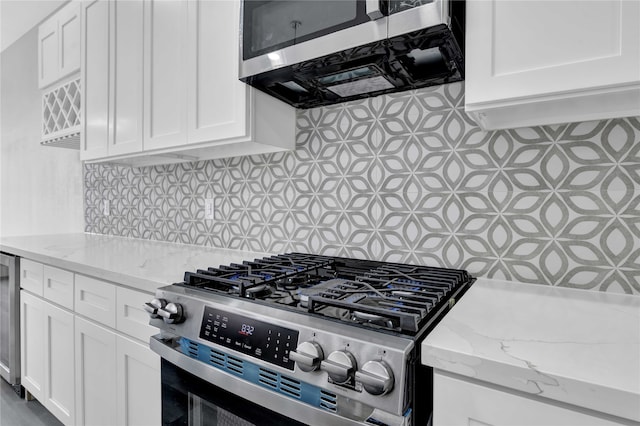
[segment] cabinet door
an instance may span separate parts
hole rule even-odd
[[[187,106],[186,74],[185,70],[186,64],[187,2],[178,1],[150,0],[145,2],[145,77],[144,114],[145,130],[143,146],[145,150],[183,145],[187,143],[186,126]]]
[[[72,313],[57,307],[47,302],[43,302],[45,315],[44,332],[45,379],[42,403],[47,409],[66,425],[74,424],[75,419],[74,374],[74,317]]]
[[[44,385],[44,368],[45,364],[44,357],[44,308],[42,300],[24,291],[20,291],[20,334],[21,340],[20,344],[21,354],[21,382],[27,391],[37,399],[42,401]]]
[[[20,263],[20,287],[40,296],[43,296],[43,285],[44,265],[27,259],[22,259]]]
[[[143,2],[138,0],[128,0],[112,2],[112,39],[111,59],[112,75],[111,112],[113,133],[110,138],[109,155],[116,155],[142,151],[143,136],[143,27]]]
[[[585,89],[595,90],[617,85],[637,84],[640,77],[640,28],[638,21],[640,10],[640,2],[621,0],[591,1],[491,1],[467,1],[466,56],[466,71],[465,98],[467,104],[478,104],[494,101],[552,94],[565,96],[569,93]]]
[[[81,48],[80,37],[81,33],[80,14],[80,2],[72,1],[55,15],[58,23],[58,38],[59,46],[58,50],[59,64],[58,77],[61,78],[79,70],[80,66],[80,56]]]
[[[80,425],[103,425],[107,426],[116,425],[116,337],[115,333],[102,327],[76,316],[75,321],[75,350],[76,364],[75,368],[76,414],[76,423]]]
[[[58,73],[58,31],[56,18],[52,17],[39,26],[38,31],[38,80],[39,88],[42,88],[52,83],[57,79]]]
[[[193,143],[243,137],[248,134],[247,111],[249,86],[238,80],[239,46],[238,42],[240,2],[228,1],[214,2],[205,0],[189,1],[188,72],[188,142]]]
[[[509,426],[515,425],[526,426],[552,425],[557,426],[572,426],[576,425],[591,426],[621,426],[621,423],[601,417],[597,417],[556,404],[550,404],[537,400],[473,383],[436,372],[434,376],[434,403],[433,424],[444,426],[474,425]]]
[[[116,424],[123,426],[132,425],[141,426],[145,425],[154,426],[161,424],[161,392],[160,357],[149,349],[148,345],[143,345],[121,336],[117,336],[117,420]]]
[[[122,287],[116,288],[117,315],[116,320],[117,330],[140,340],[145,344],[149,343],[150,337],[158,332],[158,329],[149,325],[149,315],[143,308],[146,302],[152,299],[153,295],[132,290]]]
[[[43,270],[44,282],[44,287],[43,294],[44,298],[73,311],[74,295],[74,275],[72,272],[53,267],[44,264]]]
[[[75,285],[74,310],[76,314],[79,314],[110,327],[115,328],[116,322],[115,310],[116,290],[116,285],[83,275],[75,274]]]
[[[81,160],[88,160],[105,157],[108,151],[109,129],[108,130],[109,113],[109,2],[104,0],[82,2],[82,91],[82,103],[83,131],[81,137]]]

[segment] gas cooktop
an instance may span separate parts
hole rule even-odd
[[[453,302],[453,295],[458,294],[475,280],[464,270],[441,268],[298,253],[289,253],[226,266],[213,267],[185,273],[183,282],[178,285],[232,297],[246,299],[284,309],[291,309],[360,326],[396,332],[402,334],[413,335],[424,329],[442,307]]]

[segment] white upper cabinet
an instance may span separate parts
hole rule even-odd
[[[83,126],[81,157],[83,161],[141,151],[143,130],[143,18],[144,2],[139,0],[112,2],[104,0],[83,2],[82,10],[83,24],[83,35],[82,54],[83,59],[82,76],[84,101],[82,102],[84,119]]]
[[[480,1],[467,1],[465,107],[482,128],[488,129],[505,128],[640,115],[640,2],[623,0],[539,1],[484,0]]]
[[[43,88],[79,70],[80,64],[80,41],[81,37],[80,26],[80,2],[72,1],[39,26],[38,33],[38,78],[39,88]]]
[[[58,73],[58,41],[57,20],[53,17],[39,26],[38,33],[38,55],[39,61],[38,66],[39,70],[38,74],[39,86],[41,89],[57,80]]]
[[[98,29],[91,29],[91,16],[85,16],[83,59],[87,71],[82,73],[87,95],[84,103],[85,131],[81,157],[85,161],[122,163],[141,166],[291,150],[295,148],[295,109],[274,98],[259,93],[238,80],[240,1],[177,1],[157,0],[153,1],[113,1],[105,16],[104,7],[93,13]],[[91,3],[83,6],[83,15],[90,15]],[[105,86],[109,97],[104,100]],[[111,50],[105,57],[104,49]]]
[[[144,149],[164,148],[187,143],[186,132],[187,110],[186,52],[187,48],[187,6],[189,2],[158,0],[150,0],[144,3],[147,10],[145,18],[146,39],[145,52],[145,83],[146,93],[144,105],[145,122]]]
[[[143,21],[144,3],[140,0],[120,1],[111,3],[110,42],[110,74],[109,85],[111,89],[110,98],[109,144],[108,151],[109,155],[123,154],[141,151],[143,140],[143,71],[144,67],[143,48]]]
[[[247,116],[246,111],[250,87],[238,80],[238,67],[230,64],[239,64],[239,50],[237,44],[230,42],[229,34],[238,34],[239,8],[232,2],[228,1],[216,3],[208,1],[189,1],[189,39],[198,41],[190,44],[187,51],[189,64],[187,80],[190,101],[188,105],[188,138],[190,142],[202,142],[215,139],[232,137],[247,134]],[[218,16],[226,16],[230,19],[217,19]]]
[[[95,0],[82,2],[82,66],[81,73],[82,99],[81,103],[82,113],[81,156],[83,160],[103,157],[108,154],[109,121],[109,2],[105,0]]]

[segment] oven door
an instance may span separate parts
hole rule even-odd
[[[150,338],[150,348],[161,356],[162,408],[163,426],[182,425],[204,425],[211,426],[242,425],[287,425],[342,426],[381,425],[379,421],[367,421],[372,409],[349,399],[344,401],[345,409],[338,409],[337,395],[321,394],[319,404],[333,406],[336,410],[329,410],[310,405],[310,394],[301,390],[299,398],[291,398],[278,391],[274,391],[271,386],[260,386],[253,380],[248,380],[241,377],[244,373],[264,371],[267,367],[259,367],[232,355],[221,352],[212,356],[224,358],[225,370],[234,371],[239,374],[231,374],[181,352],[180,337],[157,335]],[[383,423],[396,426],[407,426],[406,418],[387,415],[392,421]],[[270,376],[277,373],[267,372],[261,381],[269,381]],[[229,419],[236,419],[240,423],[228,423]]]
[[[162,385],[162,423],[166,426],[182,425],[197,426],[236,426],[268,425],[299,426],[303,424],[260,406],[255,402],[244,399],[206,381],[162,359],[161,369]]]

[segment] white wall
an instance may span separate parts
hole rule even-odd
[[[41,127],[41,93],[37,86],[37,26],[3,51],[0,56],[0,95],[1,101],[0,118],[0,236],[84,232],[83,203],[83,177],[79,151],[60,148],[44,147],[40,145]]]
[[[62,6],[67,0],[0,0],[0,49],[3,50],[14,43],[28,31],[54,12],[54,11]]]

